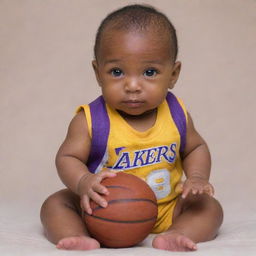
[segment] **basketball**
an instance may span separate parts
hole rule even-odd
[[[90,203],[92,210],[92,215],[85,214],[85,220],[87,229],[91,236],[93,237],[103,245],[107,247],[115,248],[128,247],[134,246],[146,238],[153,228],[157,218],[158,211],[156,198],[154,193],[146,182],[136,176],[119,172],[115,177],[103,179],[102,183],[109,191],[109,195],[103,197],[109,202],[107,207],[103,208],[92,201]]]

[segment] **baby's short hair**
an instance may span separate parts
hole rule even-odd
[[[94,48],[94,56],[96,60],[101,40],[102,35],[105,29],[108,28],[120,30],[141,31],[147,31],[151,27],[153,27],[162,33],[169,33],[170,43],[170,50],[172,54],[173,61],[176,61],[177,56],[178,52],[178,47],[176,31],[173,25],[166,15],[157,10],[153,6],[147,5],[133,4],[135,5],[129,5],[112,12],[102,21],[99,27],[97,32],[96,37]]]

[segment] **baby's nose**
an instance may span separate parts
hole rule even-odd
[[[136,92],[141,91],[141,84],[139,80],[139,79],[132,77],[134,78],[130,78],[126,79],[125,84],[125,90],[128,92]]]

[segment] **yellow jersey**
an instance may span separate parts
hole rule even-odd
[[[157,115],[155,123],[151,128],[146,131],[142,132],[136,130],[128,124],[125,120],[116,110],[105,104],[105,109],[106,113],[104,117],[108,123],[108,131],[99,131],[98,140],[100,144],[105,140],[104,154],[94,173],[97,173],[105,167],[117,171],[121,171],[138,176],[145,181],[149,185],[156,195],[159,211],[158,216],[158,220],[153,232],[158,233],[166,230],[171,224],[172,212],[178,195],[175,191],[175,187],[181,180],[183,172],[180,153],[181,139],[181,132],[177,126],[177,121],[175,121],[171,112],[167,99],[157,107]],[[90,136],[92,137],[94,131],[92,121],[92,113],[90,109],[90,105],[81,105],[77,111],[84,110]],[[186,126],[187,120],[187,112],[181,100],[177,99],[184,114]],[[101,119],[100,114],[97,119]]]

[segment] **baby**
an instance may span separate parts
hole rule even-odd
[[[59,176],[67,188],[52,195],[44,202],[41,211],[41,218],[47,238],[60,249],[75,250],[87,250],[101,248],[99,242],[88,234],[83,217],[85,213],[92,214],[89,202],[92,200],[102,207],[107,207],[107,203],[103,196],[110,192],[101,183],[102,179],[114,177],[118,170],[138,176],[148,183],[156,195],[158,204],[158,218],[152,232],[156,234],[152,243],[153,248],[174,251],[192,251],[197,249],[197,243],[214,239],[223,220],[222,206],[213,197],[214,190],[209,181],[211,163],[209,150],[206,143],[194,127],[193,122],[182,101],[174,96],[170,91],[178,80],[182,63],[176,60],[178,48],[175,28],[164,14],[147,5],[129,5],[111,13],[102,22],[97,32],[94,50],[95,58],[92,63],[98,83],[102,91],[102,95],[89,105],[80,106],[70,124],[67,135],[56,156],[56,164]],[[183,172],[187,178],[181,183]]]

